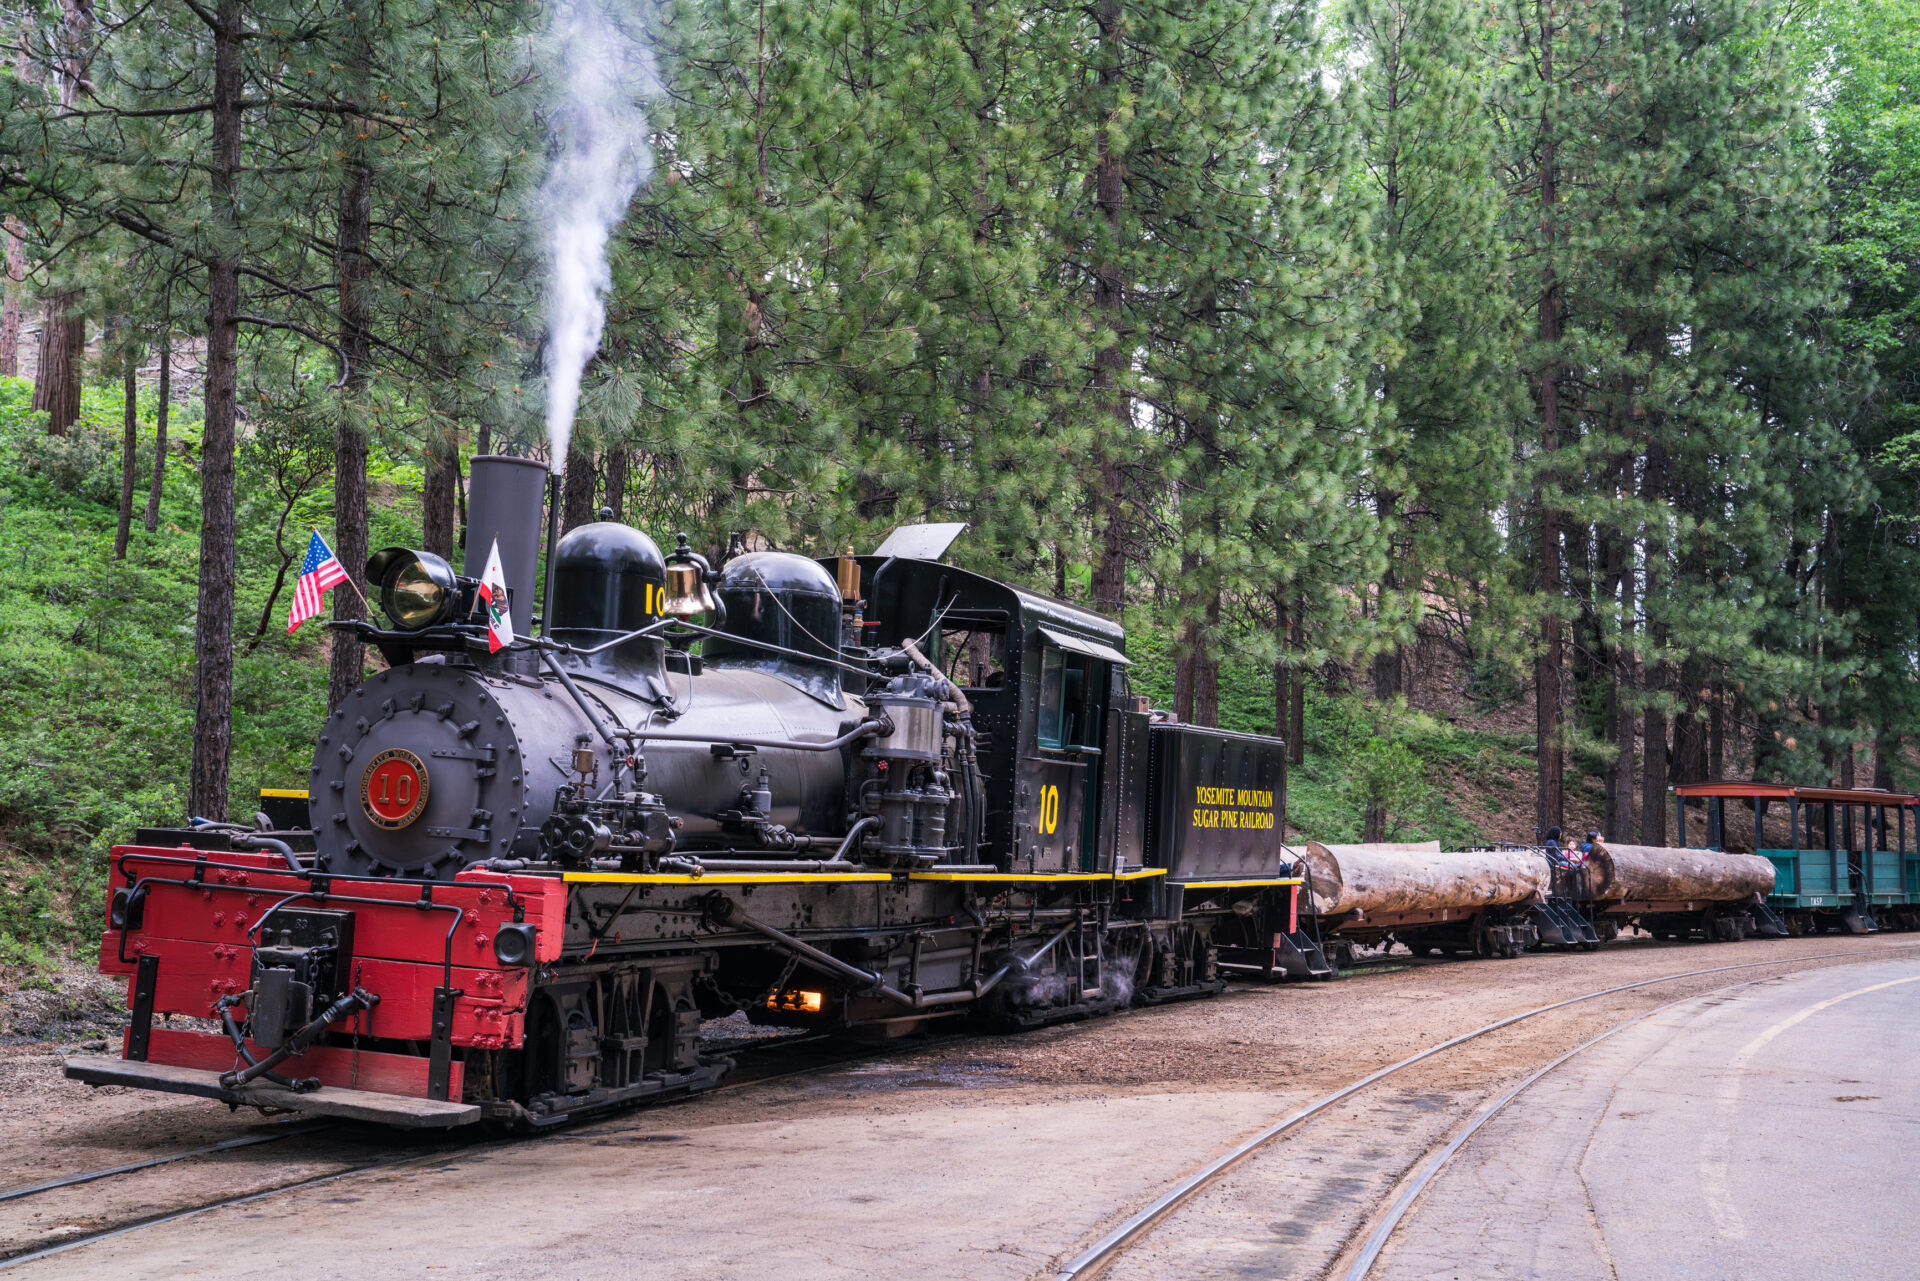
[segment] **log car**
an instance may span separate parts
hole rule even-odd
[[[1444,852],[1439,842],[1328,845],[1309,840],[1304,860],[1310,872],[1309,898],[1317,935],[1326,940],[1336,962],[1351,964],[1355,948],[1398,942],[1418,955],[1437,952],[1478,957],[1514,957],[1540,941],[1535,915],[1547,896],[1548,874],[1535,851],[1492,846]]]
[[[1570,908],[1592,923],[1600,938],[1611,940],[1631,925],[1665,940],[1696,937],[1710,941],[1738,941],[1749,936],[1784,936],[1786,926],[1768,909],[1765,896],[1775,877],[1768,861],[1745,854],[1702,849],[1641,846],[1597,840],[1583,862],[1553,857],[1551,904]]]

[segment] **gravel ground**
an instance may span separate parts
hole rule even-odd
[[[1450,1052],[1374,1098],[1338,1113],[1193,1203],[1117,1276],[1320,1275],[1407,1166],[1484,1095],[1603,1027],[1661,1002],[1806,965],[1920,952],[1898,936],[1757,941],[1711,946],[1632,941],[1589,953],[1418,965],[1328,983],[1259,988],[1014,1036],[944,1035],[887,1046],[882,1057],[617,1116],[542,1141],[473,1145],[439,1163],[359,1176],[107,1241],[21,1269],[28,1276],[94,1276],[106,1271],[260,1277],[380,1275],[406,1259],[481,1276],[608,1276],[643,1224],[651,1277],[1043,1277],[1176,1178],[1293,1108],[1449,1036],[1557,999],[1679,971],[1766,961],[1780,966],[1669,983],[1576,1006]],[[9,1152],[7,1186],[214,1141],[272,1123],[204,1101],[74,1085],[58,1078],[60,1044],[0,1048],[0,1148]],[[0,1254],[88,1229],[348,1165],[394,1148],[391,1134],[332,1131],[199,1159],[0,1207]],[[486,1231],[446,1233],[484,1201]],[[395,1241],[413,1242],[416,1255],[393,1255]]]

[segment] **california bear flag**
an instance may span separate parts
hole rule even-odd
[[[478,591],[479,596],[486,609],[490,652],[496,652],[512,643],[515,638],[511,624],[508,595],[497,539],[493,542]]]

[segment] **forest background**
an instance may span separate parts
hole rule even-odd
[[[1909,787],[1920,703],[1920,400],[1912,343],[1920,283],[1920,7],[1911,0],[1271,0],[656,0],[571,0],[634,56],[622,70],[656,167],[615,233],[606,328],[564,460],[568,525],[604,507],[657,536],[835,552],[914,521],[966,520],[955,561],[1122,617],[1154,702],[1196,721],[1282,734],[1293,744],[1292,827],[1324,837],[1526,838],[1555,822],[1669,842],[1669,784],[1718,777]],[[540,183],[557,135],[554,6],[511,0],[0,0],[0,218],[6,236],[0,391],[0,967],[28,973],[94,929],[102,852],[138,824],[252,813],[254,790],[304,779],[316,725],[377,657],[282,621],[311,527],[356,571],[371,545],[454,550],[464,535],[463,461],[482,451],[545,457]]]

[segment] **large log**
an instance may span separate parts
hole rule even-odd
[[[1596,841],[1588,860],[1593,897],[1600,901],[1672,901],[1699,900],[1730,902],[1772,892],[1775,870],[1771,861],[1758,855],[1725,853],[1704,849],[1637,846]]]
[[[1544,856],[1534,851],[1441,851],[1439,841],[1413,844],[1328,845],[1310,840],[1305,857],[1313,880],[1311,902],[1318,915],[1335,916],[1357,911],[1366,913],[1424,911],[1522,903],[1548,894],[1550,875]]]

